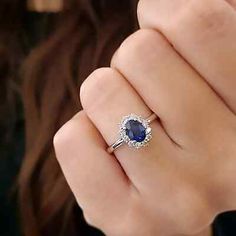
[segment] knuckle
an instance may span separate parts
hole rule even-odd
[[[54,149],[55,149],[57,158],[60,159],[64,156],[64,152],[65,152],[63,147],[67,146],[70,144],[74,128],[73,125],[74,124],[70,121],[69,121],[61,128],[60,129],[55,135],[53,139]]]
[[[196,189],[195,191],[182,195],[182,199],[178,206],[176,213],[182,213],[182,217],[178,223],[178,227],[181,232],[188,235],[189,234],[198,233],[199,229],[203,229],[209,225],[212,221],[214,217],[214,211],[212,208],[210,203],[200,194],[199,194]]]
[[[148,225],[146,225],[148,223],[143,219],[143,215],[139,211],[135,210],[131,217],[127,220],[126,221],[125,225],[121,231],[122,233],[122,235],[132,235],[132,234],[136,235],[140,234],[141,235],[151,235],[150,232],[147,232]],[[139,223],[143,222],[143,223],[147,226],[145,227],[140,226],[143,225]]]
[[[81,122],[75,122],[74,118],[73,118],[61,127],[54,136],[53,139],[53,143],[55,150],[57,154],[57,158],[63,157],[62,152],[63,154],[66,149],[63,147],[68,147],[72,142],[75,138],[76,141],[76,137],[74,137],[76,132],[74,132],[75,130],[75,125],[77,130],[79,129],[79,128],[78,124],[82,122],[83,124],[83,120],[85,116],[85,114],[82,110],[81,112],[77,113],[76,118]]]
[[[195,213],[192,217],[187,219],[188,223],[188,227],[187,225],[184,226],[186,226],[185,230],[183,230],[185,234],[194,234],[199,232],[199,229],[203,229],[210,225],[213,220],[213,215],[209,213],[211,212],[207,210],[196,210],[196,208],[194,213]]]
[[[145,7],[145,1],[141,0],[139,0],[137,7],[137,14],[138,20],[140,25],[142,25],[143,14]]]
[[[128,65],[130,61],[131,62],[136,61],[137,62],[141,60],[142,62],[144,58],[151,58],[152,56],[153,55],[166,54],[166,50],[170,46],[163,36],[157,31],[150,29],[141,29],[126,39],[121,45],[116,54],[116,56],[113,61],[112,64],[118,67],[121,63],[125,65]]]
[[[147,227],[143,227],[143,224],[139,224],[144,220],[144,214],[143,204],[141,199],[136,200],[132,199],[126,210],[120,213],[114,214],[114,212],[110,211],[106,214],[105,212],[101,211],[94,211],[94,209],[87,209],[84,212],[84,216],[87,222],[91,225],[96,227],[100,229],[108,235],[122,235],[126,236],[135,235],[152,235],[149,233],[147,234]]]
[[[104,84],[104,80],[105,80],[110,71],[109,68],[100,68],[98,69],[97,69],[92,73],[90,75],[82,84],[80,88],[80,97],[82,105],[84,105],[86,106],[92,95],[93,95],[97,96],[93,93],[95,93],[103,88]]]
[[[115,235],[125,235],[127,234],[123,234],[123,230],[122,233],[120,229],[117,225],[119,223],[115,222],[117,223],[112,222],[111,217],[108,218],[110,219],[104,219],[104,216],[100,214],[97,213],[93,214],[88,214],[88,212],[83,212],[84,218],[87,223],[92,226],[95,227],[99,228],[101,230],[107,234],[105,235],[114,235],[115,232]]]
[[[154,24],[152,23],[156,23],[156,21],[157,17],[161,15],[160,13],[161,13],[159,9],[163,9],[163,7],[156,7],[160,4],[162,4],[163,5],[160,0],[159,1],[153,0],[139,0],[137,7],[137,16],[139,24],[141,28],[148,28]],[[162,1],[165,2],[167,1]]]
[[[152,220],[152,219],[148,217],[147,218],[147,213],[145,204],[143,204],[143,200],[139,197],[134,197],[136,198],[132,198],[132,201],[127,210],[126,214],[124,214],[123,222],[124,222],[120,227],[120,232],[123,233],[119,235],[159,235],[153,233],[153,228],[157,227],[151,224]],[[142,226],[146,225],[145,226],[145,227]]]
[[[197,9],[196,13],[197,21],[199,24],[201,28],[205,29],[206,32],[210,31],[214,31],[219,33],[222,32],[223,27],[221,26],[224,26],[227,19],[227,17],[225,17],[229,14],[225,14],[225,8],[220,5],[215,3],[214,0],[202,1],[194,1],[192,0],[192,7],[193,9]]]
[[[86,212],[83,212],[84,218],[88,225],[98,227],[97,220],[94,219],[94,216],[93,218],[90,214],[89,216]]]
[[[105,103],[114,96],[114,91],[116,91],[116,93],[119,86],[119,79],[121,79],[122,78],[117,71],[111,68],[101,68],[96,70],[83,82],[83,83],[80,89],[80,97],[82,105],[85,110],[90,110],[99,106]]]
[[[173,1],[165,2],[167,1],[144,0],[140,0],[137,12],[140,25],[145,28],[150,27],[154,27],[164,31],[168,35],[175,33],[184,27],[190,28],[190,30],[195,30],[198,35],[203,37],[210,36],[213,30],[216,35],[224,35],[225,31],[232,22],[232,16],[230,13],[230,8],[225,1],[205,0],[185,0]],[[169,12],[174,11],[170,18]],[[231,2],[236,0],[226,0]]]
[[[229,17],[228,10],[224,5],[224,1],[221,2],[213,0],[191,0],[186,2],[185,2],[176,7],[175,13],[171,19],[164,23],[167,32],[171,33],[175,33],[175,31],[179,30],[179,25],[183,25],[185,27],[189,28],[198,34],[198,38],[201,39],[200,37],[204,38],[212,36],[212,32],[214,32],[214,38],[215,34],[222,35],[226,29],[225,25],[228,25],[229,19],[232,17]],[[194,28],[192,27],[194,24]]]
[[[236,8],[236,0],[226,0],[232,7]]]

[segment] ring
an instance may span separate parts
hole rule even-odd
[[[145,119],[140,116],[133,114],[123,117],[121,122],[119,125],[119,134],[120,138],[110,146],[107,149],[108,153],[113,153],[117,148],[126,143],[129,146],[138,149],[142,147],[147,146],[150,141],[152,137],[152,130],[150,126],[150,123],[156,119],[157,115],[153,113],[153,114],[146,119]]]

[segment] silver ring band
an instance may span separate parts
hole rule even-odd
[[[151,133],[151,129],[149,125],[152,122],[156,119],[157,119],[157,115],[154,113],[147,118],[148,119],[143,119],[142,117],[132,114],[128,116],[123,117],[122,121],[120,124],[120,128],[119,135],[120,133],[120,138],[110,146],[107,148],[107,152],[111,154],[112,153],[118,148],[122,145],[126,143],[130,146],[137,148],[141,147],[146,146],[151,139],[152,138]],[[130,128],[130,125],[133,125],[128,122],[135,122],[136,127],[139,126],[141,130],[140,132],[141,136],[142,136],[140,140],[132,140],[133,136],[132,129],[131,127],[128,131],[132,134],[132,138],[127,133],[127,124],[128,124]]]

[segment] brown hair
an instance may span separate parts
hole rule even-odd
[[[46,26],[50,29],[44,29],[45,33],[42,37],[38,37],[37,44],[28,46],[25,39],[27,18],[26,2],[21,0],[5,0],[0,3],[0,74],[2,82],[0,90],[5,92],[4,100],[7,106],[0,109],[6,114],[14,109],[13,95],[13,84],[22,84],[22,94],[24,106],[26,139],[25,155],[19,177],[18,186],[18,192],[23,232],[25,236],[54,235],[86,235],[88,226],[84,223],[80,209],[76,205],[75,200],[64,178],[56,160],[52,144],[53,136],[58,129],[81,108],[78,98],[78,89],[83,80],[97,67],[108,66],[112,55],[123,39],[137,28],[136,13],[137,0],[121,0],[117,1],[105,0],[65,0],[64,9],[61,13],[57,14],[46,21]]]

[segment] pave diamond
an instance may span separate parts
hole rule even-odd
[[[145,119],[144,119],[140,116],[134,114],[130,114],[132,115],[124,116],[120,124],[120,129],[119,131],[121,139],[131,147],[140,148],[145,146],[148,145],[148,144],[152,137],[151,133],[151,129],[149,125],[149,121]]]

